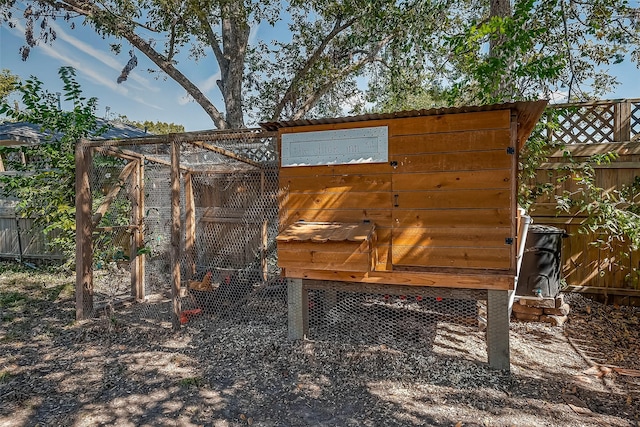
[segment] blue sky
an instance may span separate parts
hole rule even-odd
[[[0,68],[5,68],[24,79],[33,75],[43,82],[45,88],[54,93],[61,90],[62,84],[56,71],[62,66],[73,66],[76,70],[78,80],[86,97],[97,97],[99,102],[97,114],[102,117],[108,114],[111,118],[123,114],[132,120],[140,121],[149,120],[183,124],[186,130],[201,130],[214,128],[212,121],[203,111],[201,107],[189,99],[184,89],[160,72],[149,74],[148,69],[158,70],[156,66],[142,54],[137,52],[138,65],[126,81],[118,85],[116,81],[129,58],[129,45],[125,42],[119,56],[109,51],[109,43],[96,34],[91,28],[78,26],[72,31],[64,22],[60,23],[53,21],[52,25],[57,33],[57,38],[52,45],[43,43],[31,50],[28,61],[22,61],[18,50],[24,43],[24,28],[20,23],[14,30],[5,25],[0,25]],[[181,69],[214,103],[219,108],[223,107],[215,81],[219,78],[218,68],[213,58],[209,57],[186,69]]]
[[[210,119],[197,104],[190,100],[183,88],[160,72],[148,74],[147,69],[158,70],[143,54],[137,52],[138,66],[124,83],[118,84],[116,80],[129,58],[129,47],[125,41],[120,55],[116,56],[109,49],[108,41],[95,34],[91,28],[78,25],[72,31],[65,22],[51,21],[57,34],[57,38],[52,45],[42,43],[31,51],[29,59],[25,62],[21,60],[19,49],[24,43],[24,29],[20,21],[15,29],[11,29],[6,25],[0,25],[0,68],[6,68],[23,79],[33,75],[42,81],[46,89],[52,92],[60,91],[62,85],[56,71],[62,66],[72,65],[77,71],[77,78],[86,97],[97,97],[99,102],[98,115],[102,117],[124,115],[132,120],[141,121],[145,120],[171,122],[184,125],[187,131],[210,129],[214,128]],[[192,62],[189,68],[180,67],[181,71],[189,78],[223,111],[222,104],[215,81],[220,77],[212,54],[197,63]],[[610,72],[617,76],[621,84],[605,98],[640,98],[640,72],[630,60],[610,67]],[[251,40],[258,38],[273,39],[274,28],[264,25],[252,29]],[[150,32],[146,37],[153,37]]]

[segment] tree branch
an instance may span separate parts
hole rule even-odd
[[[132,31],[126,30],[123,35],[128,41],[142,52],[153,62],[186,90],[193,98],[205,111],[213,121],[215,125],[218,129],[225,129],[229,127],[228,123],[220,112],[199,89],[183,74],[173,66],[172,62],[167,60],[157,52],[145,41]]]
[[[223,68],[226,70],[228,67],[228,59],[225,57],[220,45],[219,41],[202,9],[197,10],[197,17],[204,32],[207,40],[213,51],[218,63],[221,70],[221,74],[223,74]]]
[[[175,24],[172,24],[171,27],[170,35],[169,50],[167,54],[167,59],[168,61],[172,61],[174,55],[175,39],[176,34],[175,29]]]
[[[571,103],[571,98],[572,92],[575,76],[574,68],[573,57],[569,43],[568,36],[568,24],[566,15],[565,8],[564,0],[561,0],[561,14],[563,23],[564,33],[564,38],[567,57],[568,57],[570,74],[571,74],[570,79],[568,86],[568,90],[567,101]]]
[[[324,84],[308,97],[301,107],[292,115],[292,120],[299,120],[310,110],[315,106],[319,99],[327,93],[336,83],[336,82],[341,80],[351,73],[357,70],[366,64],[374,61],[381,50],[393,39],[393,35],[389,35],[378,43],[367,56],[352,64],[344,68],[332,79]]]
[[[228,123],[220,112],[198,88],[186,76],[176,69],[172,62],[160,54],[147,42],[133,32],[127,24],[128,21],[122,17],[118,17],[108,28],[117,36],[126,39],[135,47],[144,54],[163,71],[184,88],[187,92],[205,111],[213,121],[215,126],[220,129],[225,129],[229,127]],[[56,5],[65,10],[69,10],[94,19],[100,16],[104,11],[98,7],[85,2],[73,0],[67,0],[64,2],[55,2]]]
[[[301,69],[298,70],[289,85],[281,99],[274,109],[272,120],[274,121],[278,120],[286,104],[291,101],[295,88],[297,85],[311,68],[319,59],[330,42],[339,34],[357,21],[357,16],[342,24],[341,24],[339,19],[337,19],[331,32],[327,34],[320,44],[313,53],[307,60]]]

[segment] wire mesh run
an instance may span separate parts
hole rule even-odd
[[[90,188],[93,261],[93,301],[84,308],[94,316],[106,305],[112,305],[123,299],[137,300],[136,309],[141,318],[161,322],[171,322],[176,314],[171,299],[175,290],[172,254],[176,255],[180,273],[178,294],[182,314],[216,317],[242,314],[246,317],[261,310],[256,302],[262,298],[275,299],[265,306],[276,307],[275,301],[283,301],[287,290],[279,284],[275,240],[278,231],[277,172],[275,134],[251,130],[223,132],[219,131],[85,144],[84,151],[91,160],[87,173]],[[179,184],[179,241],[175,253],[172,241],[172,171],[177,169]],[[177,164],[172,162],[172,150],[177,149]],[[286,306],[279,315],[286,323]],[[185,323],[190,319],[180,318]]]
[[[385,345],[399,350],[424,352],[458,357],[462,354],[467,358],[480,361],[487,361],[485,337],[486,325],[486,291],[408,286],[378,286],[309,281],[305,285],[308,307],[308,337],[315,340],[347,342],[366,345]]]

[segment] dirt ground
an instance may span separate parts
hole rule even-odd
[[[437,352],[407,351],[384,345],[357,345],[334,342],[288,342],[283,325],[248,323],[214,323],[196,318],[178,332],[135,315],[130,307],[114,316],[74,322],[73,277],[32,271],[12,272],[5,268],[0,278],[0,426],[99,426],[104,425],[139,426],[473,426],[640,426],[640,310],[626,307],[604,306],[579,296],[568,297],[572,306],[569,322],[562,327],[514,322],[511,327],[511,373],[497,372],[477,360]],[[466,336],[453,337],[462,343]]]

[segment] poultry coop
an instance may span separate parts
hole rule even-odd
[[[515,282],[520,231],[516,197],[518,154],[544,109],[546,101],[414,111],[341,118],[264,123],[262,129],[187,133],[123,140],[83,141],[77,145],[77,241],[76,316],[83,319],[100,311],[105,302],[132,301],[141,317],[179,327],[193,316],[244,322],[242,330],[295,339],[346,340],[367,345],[380,344],[452,355],[463,353],[497,368],[509,369],[508,301]],[[116,265],[124,274],[114,275],[104,267]]]
[[[279,265],[288,279],[289,337],[295,339],[332,327],[325,314],[342,307],[343,315],[352,315],[352,322],[364,321],[369,313],[378,313],[378,317],[394,320],[401,330],[426,319],[432,323],[415,328],[419,341],[433,339],[428,332],[436,324],[453,317],[463,322],[486,322],[489,365],[503,369],[509,369],[508,331],[509,327],[508,303],[517,273],[518,222],[517,193],[518,154],[544,110],[547,101],[538,101],[483,106],[425,110],[341,118],[267,123],[262,126],[277,132],[281,155],[279,167],[280,233],[277,238]],[[484,317],[479,314],[478,300],[486,301]]]

